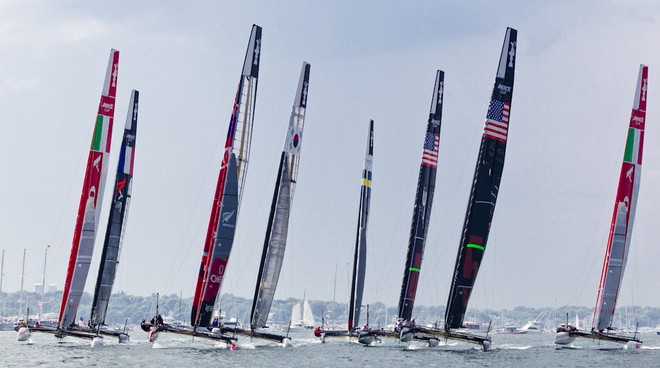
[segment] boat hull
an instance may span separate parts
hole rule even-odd
[[[571,344],[575,341],[576,337],[575,336],[571,336],[569,332],[557,332],[555,336],[554,343],[557,345],[567,345]]]
[[[17,338],[16,340],[20,342],[28,341],[31,337],[31,332],[29,328],[27,327],[20,327],[17,332]]]

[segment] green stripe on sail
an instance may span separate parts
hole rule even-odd
[[[467,248],[473,248],[478,249],[484,251],[485,249],[486,248],[480,245],[474,244],[467,244]]]
[[[419,268],[410,267],[409,270],[410,271],[418,272],[419,274],[420,270]]]
[[[635,129],[633,128],[629,128],[626,146],[625,148],[624,161],[627,162],[633,162],[633,156],[635,137]]]
[[[91,149],[93,150],[100,151],[100,146],[103,134],[103,119],[104,119],[102,115],[98,115],[97,117],[92,143]]]

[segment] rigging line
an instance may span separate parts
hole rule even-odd
[[[611,214],[612,203],[609,199],[615,197],[618,184],[618,179],[612,181],[611,189],[607,191],[607,194],[603,195],[599,211],[598,219],[590,240],[591,246],[583,247],[580,257],[577,259],[597,260],[598,258],[594,256],[594,253],[604,255],[602,245],[606,243],[609,236],[603,236],[603,234],[609,234],[609,225],[607,228],[607,233],[600,234],[601,227],[604,228],[603,222],[610,218]],[[587,262],[589,267],[579,267],[580,271],[578,278],[577,288],[570,302],[575,305],[579,296],[583,295],[588,281],[586,275],[592,274],[595,265],[601,269],[602,263],[597,261],[595,262]],[[610,166],[608,178],[618,178],[618,173],[621,169],[622,161],[618,160],[612,160]],[[625,141],[623,144],[619,143],[618,158],[623,158],[625,151]],[[615,194],[611,197],[609,193]],[[600,274],[598,274],[598,281],[600,278]],[[595,241],[598,236],[599,241]],[[594,302],[594,309],[596,307]]]
[[[245,273],[240,271],[244,269],[243,264],[251,264],[250,260],[254,258],[255,251],[261,253],[262,247],[246,246],[245,245],[232,248],[234,256],[231,262],[235,265],[231,268],[227,264],[227,272],[225,277],[230,279],[230,284],[233,288],[240,283]],[[237,244],[259,244],[259,239],[265,238],[265,230],[259,228],[258,232],[252,230],[255,229],[255,221],[258,216],[249,216],[250,221],[246,231],[240,231],[240,240],[237,236]],[[268,194],[267,186],[272,182],[268,180],[262,180],[261,188],[255,208],[256,212],[262,213],[264,194]],[[272,177],[276,166],[279,170],[279,156],[273,156],[269,172],[267,178]],[[239,258],[235,252],[243,250]],[[234,269],[239,270],[236,272],[229,272],[230,269]],[[243,221],[237,221],[237,225]],[[239,234],[237,226],[237,234]],[[250,273],[250,278],[253,276]],[[249,298],[253,297],[250,294]]]
[[[205,221],[199,221],[196,229],[192,233],[192,238],[188,243],[188,247],[182,247],[181,244],[184,244],[184,240],[188,234],[193,216],[200,204],[200,200],[202,189],[207,183],[214,167],[213,163],[218,162],[217,158],[219,154],[221,144],[224,157],[224,141],[219,144],[214,144],[212,153],[209,157],[206,167],[203,179],[199,182],[198,189],[187,219],[176,248],[175,256],[173,258],[169,269],[176,269],[174,273],[169,273],[165,283],[165,290],[169,290],[175,280],[177,279],[180,272],[191,251],[193,246],[197,244],[197,238]],[[208,209],[207,213],[211,213],[210,208],[206,207]],[[228,120],[226,113],[224,121]],[[181,257],[180,255],[181,251],[185,254]],[[220,158],[221,163],[224,158]],[[178,268],[176,266],[178,260]]]
[[[56,238],[57,229],[59,229],[62,223],[64,211],[68,204],[73,202],[71,196],[77,190],[75,182],[79,182],[79,177],[70,172],[70,181],[68,186],[69,190],[67,192],[65,199],[62,203],[61,210],[57,219],[56,225],[52,231],[53,235],[53,238]],[[58,245],[49,262],[50,266],[46,268],[46,275],[49,276],[55,262],[58,258],[62,249],[71,249],[64,246],[69,236],[68,230],[62,229],[61,241],[54,243]],[[75,172],[79,172],[86,167],[83,163],[88,158],[89,151],[80,151],[85,152],[79,155],[79,160],[76,166]],[[73,223],[75,227],[75,218]],[[66,274],[64,274],[65,278]]]

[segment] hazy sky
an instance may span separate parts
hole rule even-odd
[[[650,66],[649,96],[643,172],[632,246],[619,304],[659,306],[660,250],[656,245],[660,203],[660,158],[660,92],[656,95],[656,67],[660,66],[660,5],[652,1],[473,1],[386,2],[382,1],[160,1],[156,2],[0,1],[0,167],[3,173],[0,183],[0,248],[6,249],[3,291],[19,290],[22,249],[28,248],[26,286],[41,281],[45,244],[52,244],[47,267],[47,282],[63,286],[87,154],[110,48],[120,49],[118,94],[108,183],[112,183],[131,88],[141,91],[133,195],[115,291],[146,295],[156,292],[192,296],[231,108],[252,23],[263,26],[261,65],[250,166],[235,241],[222,291],[248,297],[253,295],[277,167],[302,61],[312,64],[300,173],[291,216],[286,256],[276,298],[303,297],[332,300],[336,269],[336,300],[348,301],[347,267],[352,260],[359,198],[359,186],[369,118],[375,119],[373,191],[368,236],[368,264],[364,304],[380,300],[392,306],[398,302],[421,152],[436,69],[445,70],[445,95],[435,199],[416,304],[445,305],[485,117],[506,26],[518,29],[517,65],[505,167],[488,246],[469,307],[510,308],[515,306],[594,305],[640,62]],[[98,268],[92,265],[86,291],[92,292]],[[105,196],[103,211],[107,213],[111,197]],[[94,258],[101,258],[99,236]],[[107,214],[98,229],[105,231]]]

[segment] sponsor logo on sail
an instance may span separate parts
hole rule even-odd
[[[124,178],[124,180],[117,183],[117,188],[116,186],[117,194],[117,200],[121,200],[123,197],[123,190],[127,182],[127,178]]]
[[[101,106],[101,108],[105,110],[107,112],[112,110],[114,106],[114,104],[106,102],[103,102]]]
[[[632,119],[633,122],[639,123],[643,123],[644,121],[644,117],[640,116],[634,116]]]
[[[510,93],[512,88],[510,87],[512,86],[507,86],[500,83],[499,85],[498,83],[497,89],[499,89],[500,93],[501,94]]]

